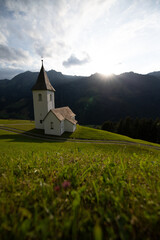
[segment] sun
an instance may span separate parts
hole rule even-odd
[[[106,76],[109,76],[114,74],[114,70],[113,67],[104,65],[103,64],[98,67],[98,72]]]
[[[106,76],[116,74],[118,74],[122,72],[122,68],[124,68],[123,64],[120,64],[123,62],[123,58],[120,54],[120,52],[116,50],[113,43],[109,46],[102,43],[102,45],[95,46],[95,48],[90,49],[89,56],[90,54],[91,58],[92,72],[97,72],[102,74]]]
[[[106,76],[116,74],[118,73],[120,69],[119,70],[120,66],[116,63],[120,61],[117,55],[115,53],[114,55],[113,49],[109,50],[107,48],[107,52],[105,49],[101,49],[99,46],[97,49],[92,50],[91,57],[92,61],[91,62],[91,71],[92,73],[97,72]]]
[[[106,60],[105,58],[103,62],[103,60],[101,57],[100,61],[98,61],[96,60],[92,66],[92,70],[93,68],[92,72],[97,72],[103,75],[108,76],[113,75],[116,71],[115,67],[113,66],[114,65],[106,61]]]

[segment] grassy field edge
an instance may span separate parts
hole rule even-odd
[[[35,129],[34,121],[26,120],[6,120],[0,119],[0,127],[2,128],[4,127],[10,129],[14,129],[22,133],[22,132],[29,135],[38,135],[45,138],[55,139],[59,140],[68,139],[84,141],[88,140],[91,141],[99,141],[103,142],[108,141],[117,141],[130,142],[140,144],[150,145],[158,147],[160,147],[160,144],[150,142],[138,139],[134,139],[126,136],[102,130],[90,128],[90,127],[83,126],[77,125],[76,132],[72,133],[65,132],[62,136],[58,137],[59,136],[45,135],[43,131],[44,130],[41,130]]]

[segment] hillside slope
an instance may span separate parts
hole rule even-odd
[[[77,119],[80,124],[101,124],[106,120],[118,120],[127,116],[136,117],[140,117],[155,118],[160,116],[159,106],[160,100],[160,82],[159,73],[153,73],[145,75],[138,74],[131,72],[118,75],[113,75],[108,77],[98,74],[94,74],[89,77],[68,76],[52,70],[47,73],[52,84],[56,90],[55,97],[56,103],[56,107],[59,107],[68,105],[76,114]],[[10,118],[33,119],[33,109],[31,88],[37,79],[38,73],[26,72],[18,75],[11,80],[0,80],[0,118]]]
[[[33,137],[38,138],[45,142],[46,141],[58,141],[62,142],[65,141],[88,143],[96,143],[111,144],[109,143],[118,144],[135,144],[144,146],[148,147],[152,147],[156,149],[160,149],[160,145],[156,143],[154,143],[147,141],[143,141],[145,140],[131,138],[127,136],[106,131],[83,126],[81,126],[77,124],[76,131],[72,133],[68,132],[64,132],[61,136],[45,135],[43,130],[37,129],[35,129],[35,125],[34,121],[24,120],[10,120],[0,119],[0,129],[3,130],[17,133],[22,134],[26,136],[30,136],[32,140]]]

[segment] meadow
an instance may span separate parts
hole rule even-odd
[[[143,140],[130,138],[130,137],[110,132],[89,127],[83,126],[77,124],[77,126],[76,131],[72,133],[64,132],[61,137],[57,136],[56,137],[57,140],[77,140],[84,141],[89,140],[95,142],[115,141],[126,142],[130,142],[139,144],[143,144],[158,147],[160,147],[160,145],[155,143],[148,142]],[[15,130],[20,133],[24,133],[28,135],[34,135],[49,139],[55,139],[55,136],[49,135],[45,135],[43,130],[35,129],[35,126],[34,121],[24,120],[8,120],[0,119],[0,128],[3,127],[8,128],[6,129],[11,129]]]
[[[0,224],[0,239],[74,239],[93,239],[97,240],[108,239],[160,239],[160,234],[159,230],[160,218],[160,151],[152,148],[144,147],[137,145],[104,144],[67,142],[49,142],[32,138],[18,134],[0,130]]]

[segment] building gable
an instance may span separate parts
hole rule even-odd
[[[47,115],[44,120],[44,128],[45,134],[57,135],[60,136],[64,131],[63,129],[63,132],[61,126],[63,121],[60,121],[55,114],[51,113],[53,112],[51,110]]]

